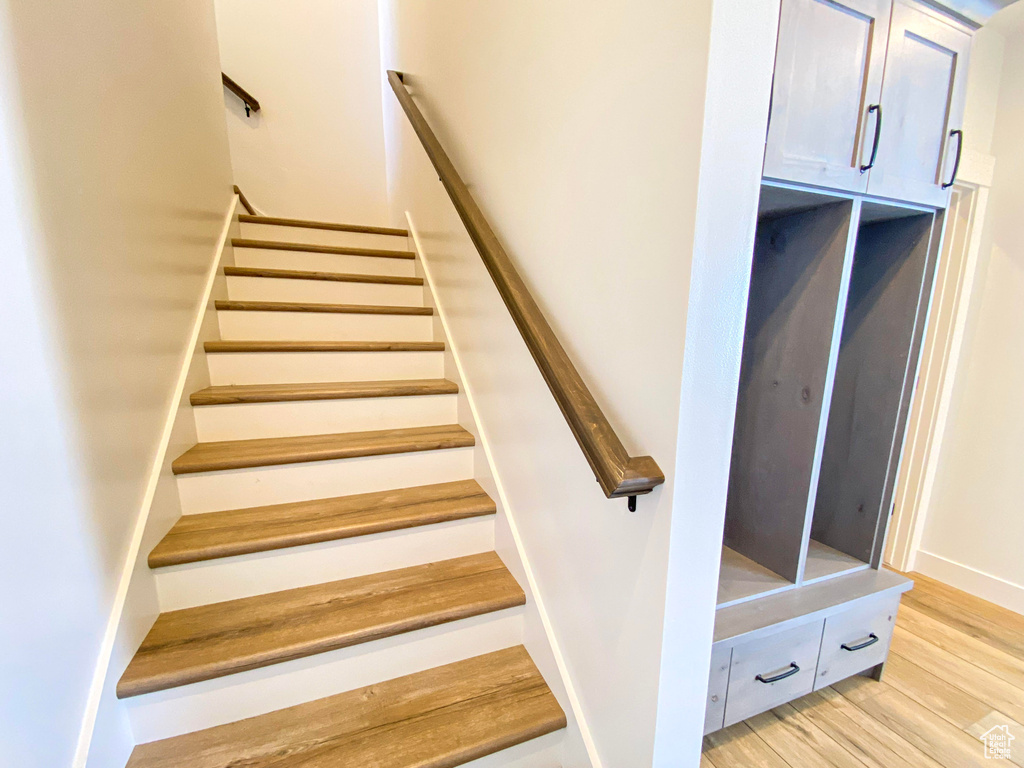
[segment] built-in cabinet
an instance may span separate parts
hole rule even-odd
[[[872,107],[880,103],[892,0],[787,0],[782,5],[777,48],[771,112],[764,167],[766,177],[856,192],[867,192],[868,175],[861,172],[861,166],[868,163],[874,129],[879,125],[877,112]]]
[[[929,10],[898,0],[893,5],[881,102],[884,113],[875,166],[869,170],[868,193],[882,197],[945,207],[948,201],[948,186],[952,184],[963,146],[962,122],[966,92],[966,78],[971,37],[966,32],[938,18]]]
[[[963,146],[962,121],[970,43],[968,32],[929,7],[902,0],[785,0],[782,5],[764,173],[765,177],[929,205],[944,206]]]
[[[878,675],[885,660],[901,592],[912,586],[904,576],[879,570],[942,231],[943,211],[919,206],[830,193],[767,181],[761,189],[733,442],[706,729],[722,728],[849,675],[871,669]],[[729,669],[724,689],[722,667]]]
[[[970,33],[957,22],[914,0],[782,0],[771,109],[756,230],[734,431],[705,731],[717,730],[864,670],[881,677],[901,595],[912,582],[880,566],[942,237],[945,205],[963,146],[962,118]]]

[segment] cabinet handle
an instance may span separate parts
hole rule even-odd
[[[777,675],[766,678],[760,674],[756,675],[755,679],[760,682],[768,684],[783,680],[796,674],[800,671],[800,667],[795,662],[791,662],[788,670]]]
[[[868,111],[869,116],[873,112],[877,112],[872,150],[869,162],[865,165],[860,165],[860,171],[862,174],[874,167],[876,160],[880,139],[882,120],[882,111],[881,104],[874,104],[869,106]]]
[[[872,632],[865,641],[854,645],[841,644],[841,649],[852,652],[860,650],[868,647],[878,642],[880,638]]]
[[[963,131],[959,129],[954,129],[950,131],[950,138],[956,136],[958,140],[956,153],[953,170],[949,182],[941,184],[941,188],[945,190],[952,186],[956,180],[961,160],[963,145]]]

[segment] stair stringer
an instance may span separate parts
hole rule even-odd
[[[474,478],[496,503],[495,550],[526,593],[526,604],[523,609],[523,643],[566,714],[566,730],[543,737],[542,741],[554,743],[560,740],[561,763],[564,768],[602,768],[602,764],[558,642],[554,635],[528,556],[519,533],[490,448],[486,432],[481,428],[471,386],[463,374],[457,342],[450,332],[444,305],[437,297],[429,264],[429,256],[423,247],[410,212],[405,212],[411,248],[418,255],[415,261],[416,275],[424,279],[425,305],[434,309],[435,338],[445,339],[444,376],[458,385],[458,422],[476,437],[474,449]],[[480,768],[489,768],[493,764],[481,761]],[[466,765],[476,768],[476,762]]]

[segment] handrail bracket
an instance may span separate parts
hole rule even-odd
[[[244,106],[247,118],[251,111],[256,112],[260,111],[261,107],[260,103],[248,92],[222,71],[222,82],[225,87],[241,100]]]

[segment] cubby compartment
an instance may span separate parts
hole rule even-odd
[[[859,564],[863,567],[879,565],[914,382],[934,270],[938,228],[936,213],[865,201],[860,216],[814,508],[810,540],[812,551],[827,552],[830,565],[815,563],[815,577],[834,575],[828,567],[844,572]],[[812,564],[809,558],[804,580],[812,577]]]
[[[835,337],[838,330],[837,314],[845,287],[845,256],[850,246],[855,206],[853,200],[768,185],[762,188],[749,296],[733,446],[718,605],[726,605],[796,585],[807,544],[811,491],[814,487]]]
[[[899,461],[931,286],[941,215],[931,210],[766,183],[762,188],[754,252],[735,425],[718,600],[722,607],[878,566]]]

